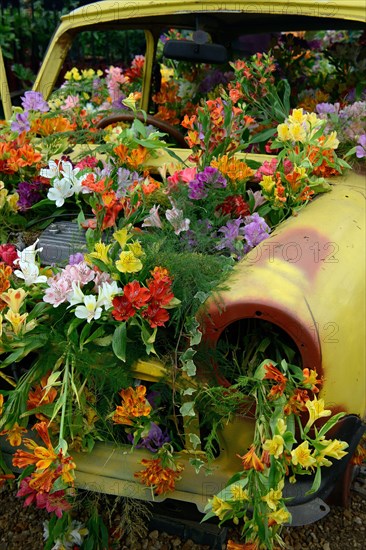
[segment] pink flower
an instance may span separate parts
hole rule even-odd
[[[24,507],[34,504],[40,509],[46,509],[50,513],[54,512],[57,517],[61,518],[63,512],[71,509],[72,507],[65,497],[65,491],[63,490],[56,491],[52,493],[40,493],[33,489],[29,486],[30,476],[29,476],[20,481],[20,488],[17,493],[16,497],[27,497],[24,502]]]
[[[179,183],[188,183],[195,179],[196,174],[198,170],[194,167],[192,168],[186,168],[180,171],[176,171],[173,175],[168,177],[167,180],[169,182],[168,193],[174,190],[178,187]]]
[[[64,105],[61,106],[61,109],[64,110],[72,109],[80,105],[79,104],[80,99],[78,95],[72,96],[73,95],[69,95],[66,99]]]
[[[43,297],[44,302],[52,304],[55,308],[66,301],[70,292],[72,291],[71,280],[64,278],[59,274],[54,278],[48,279],[49,288],[47,288]]]
[[[257,181],[261,181],[264,175],[269,176],[274,175],[275,172],[277,167],[277,160],[278,159],[274,158],[270,161],[264,161],[262,165],[257,171],[255,174],[255,178]]]

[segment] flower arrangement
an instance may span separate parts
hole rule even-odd
[[[23,469],[17,496],[54,514],[47,526],[46,548],[69,541],[80,546],[97,525],[90,520],[86,528],[72,521],[71,511],[76,499],[74,453],[92,451],[97,441],[113,441],[131,449],[144,448],[152,454],[136,468],[135,478],[158,496],[169,493],[184,474],[181,452],[186,452],[186,422],[198,422],[197,432],[188,428],[191,464],[198,470],[211,467],[220,428],[237,415],[248,413],[255,418],[254,438],[248,451],[238,450],[238,472],[207,506],[207,515],[240,525],[245,548],[273,548],[280,540],[280,526],[290,521],[285,487],[302,475],[312,475],[312,492],[320,486],[322,469],[346,454],[347,443],[325,437],[343,413],[332,415],[317,395],[321,382],[317,373],[279,357],[256,359],[252,370],[237,375],[228,388],[216,383],[200,371],[198,347],[202,337],[196,315],[212,291],[225,287],[225,277],[236,262],[265,239],[278,224],[304,207],[318,193],[332,189],[328,179],[349,167],[335,152],[339,144],[336,130],[327,130],[328,121],[300,109],[290,109],[285,85],[282,100],[274,84],[271,56],[255,56],[251,63],[237,62],[233,67],[236,75],[218,96],[199,105],[194,114],[186,114],[183,121],[191,151],[189,161],[184,163],[172,153],[171,160],[154,172],[151,166],[166,147],[163,135],[136,119],[130,128],[112,128],[95,149],[73,159],[62,154],[82,110],[79,99],[49,116],[49,105],[33,92],[23,100],[23,110],[13,116],[11,137],[0,144],[0,168],[4,182],[4,216],[10,221],[10,209],[54,217],[69,210],[85,230],[87,251],[72,255],[64,266],[41,266],[37,239],[24,248],[6,241],[0,249],[0,351],[3,360],[0,375],[6,389],[0,392],[0,433],[15,448],[13,466]],[[256,78],[244,78],[254,68],[279,102],[279,111],[269,122],[266,100],[259,120],[255,120],[247,104],[253,93],[259,102]],[[108,94],[117,94],[141,73],[142,59],[137,59],[127,76],[111,67],[108,76]],[[68,76],[70,95],[81,97],[100,75],[72,70]],[[134,377],[136,361],[155,358],[160,359],[160,376],[152,383]],[[246,158],[245,152],[263,138],[269,152],[278,152],[277,157],[261,163]],[[14,475],[0,458],[0,482],[5,482]],[[53,137],[62,130],[50,147],[40,148],[40,136]],[[135,95],[123,102],[137,114]],[[257,124],[271,125],[259,140]],[[101,537],[107,545],[105,527],[98,523]],[[355,153],[362,158],[363,137]]]

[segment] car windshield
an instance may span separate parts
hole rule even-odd
[[[271,32],[252,34],[237,34],[230,39],[224,38],[219,45],[208,32],[169,28],[158,37],[151,82],[148,113],[158,119],[176,127],[184,133],[187,129],[182,122],[193,115],[197,106],[203,102],[225,94],[233,100],[246,102],[246,115],[254,119],[258,133],[276,126],[288,116],[291,109],[295,107],[318,112],[337,109],[348,104],[364,100],[366,87],[365,68],[366,59],[365,32],[359,29]],[[51,103],[66,112],[76,106],[85,108],[91,117],[100,117],[129,110],[124,102],[132,93],[138,102],[142,92],[146,44],[144,30],[87,32],[79,33],[59,75],[58,88],[51,96]],[[258,144],[255,150],[265,153],[265,146]],[[201,62],[207,55],[211,57],[209,62]],[[240,70],[241,84],[237,82]]]

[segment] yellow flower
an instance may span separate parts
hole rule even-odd
[[[278,431],[280,435],[283,435],[285,432],[287,428],[287,424],[285,420],[283,418],[279,418],[276,424],[276,430]]]
[[[265,441],[263,445],[263,449],[269,452],[269,454],[274,456],[277,460],[282,454],[284,449],[284,441],[281,435],[276,435],[272,438],[274,439],[269,439]]]
[[[277,508],[278,504],[282,497],[282,494],[283,484],[282,482],[281,487],[279,483],[277,490],[271,489],[270,490],[266,495],[262,497],[262,500],[265,501],[270,509],[275,511]]]
[[[336,440],[323,440],[322,443],[327,446],[321,451],[321,455],[328,456],[339,460],[348,453],[343,450],[348,448],[348,443],[346,442],[335,439]]]
[[[75,67],[74,66],[71,70],[66,72],[65,77],[64,75],[65,80],[74,80],[78,81],[82,78],[77,68]]]
[[[292,463],[295,465],[299,464],[301,466],[305,468],[312,468],[316,464],[316,460],[311,454],[308,441],[304,441],[303,443],[293,450],[291,451],[292,459]]]
[[[164,65],[161,65],[160,69],[162,80],[162,82],[166,82],[170,80],[170,78],[173,78],[174,74],[174,70],[173,68],[169,68]]]
[[[119,271],[123,273],[133,273],[137,272],[141,270],[143,266],[141,261],[130,251],[124,251],[120,253],[119,259],[116,263],[116,266]]]
[[[6,303],[10,310],[14,313],[18,313],[24,301],[24,300],[28,293],[21,288],[15,289],[10,288],[1,295],[1,299]]]
[[[144,252],[141,246],[140,242],[136,241],[135,242],[128,245],[128,249],[137,257],[139,258],[139,257],[143,256]]]
[[[84,99],[88,100],[90,97],[90,95],[88,93],[84,92],[83,91],[83,95],[82,93]]]
[[[136,109],[136,101],[135,97],[133,93],[130,93],[128,97],[123,100],[122,99],[122,103],[131,109],[134,110]]]
[[[294,141],[303,142],[306,140],[307,134],[306,130],[303,125],[302,125],[298,123],[294,123],[289,126],[289,131],[290,139]]]
[[[334,131],[327,135],[325,140],[322,144],[322,147],[326,149],[337,149],[337,146],[338,148],[340,142],[339,141],[337,138],[337,133],[338,132]]]
[[[331,415],[331,410],[324,409],[324,400],[322,399],[317,400],[315,396],[312,401],[310,400],[306,401],[305,405],[308,410],[309,414],[309,419],[305,427],[305,430],[308,430],[318,418],[327,417]]]
[[[82,76],[86,79],[90,79],[94,77],[95,75],[95,71],[91,68],[87,69],[83,69],[81,72]]]
[[[278,139],[282,141],[288,141],[290,138],[289,126],[285,123],[283,123],[277,126]]]
[[[275,186],[275,182],[272,176],[268,176],[264,175],[260,183],[261,187],[263,188],[266,193],[270,193],[274,186]]]
[[[5,318],[11,323],[12,327],[13,330],[16,335],[20,334],[25,323],[25,321],[29,313],[25,313],[21,315],[19,313],[15,313],[11,310],[10,310],[5,314]]]
[[[5,189],[1,189],[0,192],[0,209],[2,209],[3,208],[5,204],[7,199],[8,191]]]
[[[11,446],[17,446],[21,445],[22,441],[22,434],[28,431],[23,427],[19,426],[19,425],[16,421],[15,423],[11,429],[5,430],[1,432],[0,431],[0,435],[4,435],[7,434],[6,438],[9,442]]]
[[[219,498],[215,495],[212,500],[211,504],[213,513],[221,520],[223,520],[224,519],[226,515],[232,511],[232,508],[230,504],[226,502]]]
[[[108,252],[112,244],[106,245],[100,241],[94,244],[94,251],[87,255],[86,257],[89,261],[90,258],[96,258],[94,259],[100,260],[107,265],[111,263],[110,259],[108,255]]]
[[[291,514],[284,508],[282,508],[278,510],[270,513],[268,516],[269,521],[275,522],[277,524],[281,524],[288,523],[291,519]]]
[[[308,113],[306,116],[307,121],[312,128],[316,127],[317,126],[322,123],[322,120],[317,117],[316,113],[312,112],[313,113]]]
[[[131,237],[131,235],[127,227],[124,227],[113,234],[114,239],[118,242],[122,249],[123,249],[128,241]]]
[[[298,108],[300,109],[293,109],[292,113],[288,118],[289,121],[294,124],[300,124],[304,123],[307,119],[307,117],[304,113],[302,108]]]
[[[248,491],[239,485],[237,485],[233,484],[230,489],[232,494],[233,500],[238,501],[249,500],[249,496]]]
[[[15,193],[12,194],[7,196],[7,201],[10,209],[14,212],[16,212],[17,211],[19,207],[18,206],[19,194],[15,192]]]

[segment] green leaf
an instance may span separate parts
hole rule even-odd
[[[189,440],[192,444],[193,445],[193,449],[195,449],[201,444],[201,440],[197,435],[193,433],[189,433]]]
[[[321,467],[318,467],[316,471],[316,472],[312,486],[310,490],[305,493],[305,495],[309,495],[315,493],[319,489],[321,482]]]
[[[191,402],[187,402],[182,405],[179,410],[182,416],[184,417],[188,416],[193,417],[196,415],[194,408],[194,401],[189,401]]]
[[[122,322],[116,329],[113,335],[112,344],[112,348],[114,353],[118,358],[124,362],[126,361],[127,334],[127,327],[126,322]]]
[[[101,338],[98,338],[94,339],[94,344],[95,344],[102,347],[106,347],[111,345],[113,337],[111,336],[113,335],[108,335]]]
[[[257,134],[251,139],[250,140],[249,145],[262,142],[267,141],[277,132],[277,128],[271,128]]]
[[[187,360],[189,361],[184,362],[182,368],[183,371],[187,373],[188,376],[192,377],[196,375],[196,371],[197,371],[195,363],[191,360]]]

